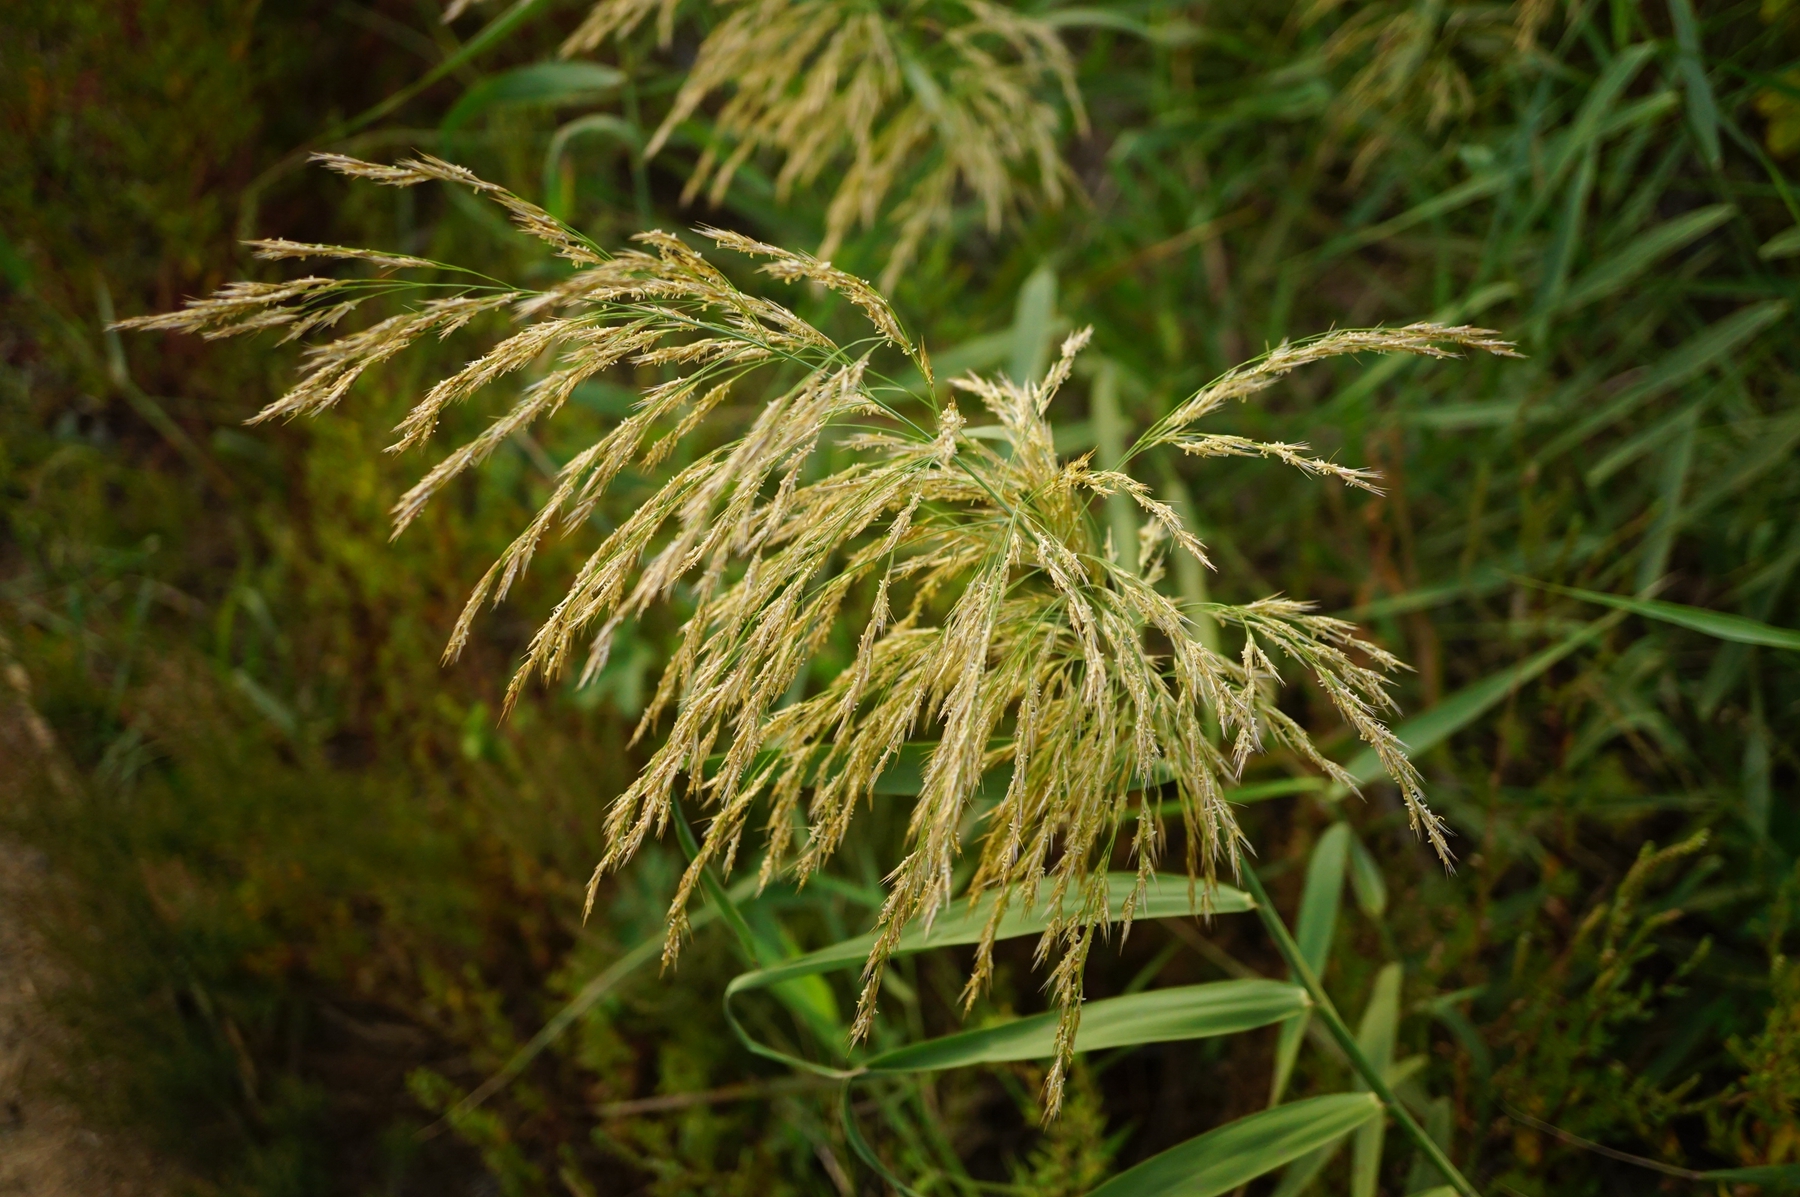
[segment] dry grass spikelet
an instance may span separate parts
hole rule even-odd
[[[828,170],[839,173],[818,255],[828,259],[852,229],[888,215],[898,227],[880,284],[887,291],[933,232],[946,229],[962,197],[972,197],[990,230],[1027,202],[1060,203],[1075,183],[1058,150],[1064,122],[1057,99],[1078,127],[1086,128],[1072,60],[1053,26],[991,0],[909,0],[905,3],[865,4],[836,0],[735,0],[705,39],[672,107],[645,150],[652,155],[712,96],[724,94],[714,120],[720,141],[702,154],[683,197],[721,200],[742,164],[768,150],[782,160],[775,179],[778,196],[811,184]],[[565,55],[593,51],[608,38],[626,36],[654,12],[661,42],[669,42],[677,9],[674,0],[601,0],[563,47]]]
[[[1057,457],[1048,411],[1090,333],[1070,335],[1044,379],[958,378],[956,394],[991,423],[971,430],[959,406],[885,380],[882,355],[929,363],[879,290],[814,258],[713,229],[715,244],[758,259],[774,279],[812,281],[841,295],[868,318],[871,336],[842,346],[783,306],[745,290],[676,236],[645,232],[634,249],[610,254],[505,191],[429,158],[386,167],[332,157],[332,168],[397,186],[435,179],[475,189],[576,268],[549,287],[515,287],[411,257],[282,242],[261,243],[264,256],[346,258],[379,269],[379,276],[234,284],[173,314],[126,321],[122,326],[227,335],[264,328],[311,331],[338,322],[374,297],[403,299],[398,311],[310,349],[299,383],[255,418],[316,413],[341,399],[359,375],[428,333],[443,337],[482,312],[507,317],[516,327],[422,396],[398,428],[400,448],[425,444],[447,407],[522,377],[509,406],[479,436],[450,450],[394,507],[397,532],[438,492],[517,432],[554,417],[578,384],[618,365],[660,373],[628,415],[566,460],[541,510],[477,584],[446,650],[454,658],[483,603],[500,601],[551,531],[579,532],[621,470],[654,468],[682,438],[707,438],[595,546],[530,644],[507,701],[532,677],[602,669],[617,628],[682,589],[693,607],[637,733],[661,735],[640,776],[609,806],[594,885],[666,828],[685,792],[709,818],[670,910],[666,960],[675,960],[703,869],[734,869],[747,831],[761,831],[761,877],[805,880],[825,866],[904,744],[933,741],[881,913],[852,1035],[869,1033],[886,961],[905,926],[946,908],[958,858],[974,854],[970,899],[994,890],[991,921],[967,985],[971,1001],[991,974],[994,929],[1012,906],[1047,901],[1058,914],[1037,946],[1062,1016],[1045,1101],[1055,1110],[1080,1013],[1082,962],[1108,924],[1107,864],[1124,835],[1139,869],[1125,925],[1166,844],[1165,800],[1180,811],[1190,883],[1206,888],[1239,868],[1244,839],[1224,793],[1255,754],[1277,746],[1352,784],[1271,697],[1283,665],[1308,674],[1388,768],[1420,832],[1448,862],[1444,831],[1391,730],[1386,679],[1401,663],[1338,621],[1285,598],[1191,610],[1104,550],[1094,511],[1105,495],[1127,493],[1156,530],[1144,543],[1206,556],[1175,510],[1124,468],[1106,472]],[[1209,384],[1148,430],[1128,454],[1259,455],[1363,487],[1371,475],[1307,455],[1304,446],[1265,443],[1195,428],[1229,401],[1248,399],[1302,364],[1346,353],[1511,352],[1487,330],[1426,325],[1336,332],[1279,348]],[[834,627],[853,631],[855,660],[823,686],[795,685]],[[1207,648],[1195,620],[1204,614],[1242,641],[1234,656]],[[721,427],[716,410],[726,393],[757,400],[751,415]],[[998,799],[981,799],[983,778],[1010,775]]]

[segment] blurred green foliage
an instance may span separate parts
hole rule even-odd
[[[600,54],[628,76],[617,93],[503,103],[505,70],[551,59],[577,8],[547,3],[382,120],[345,126],[471,41],[500,5],[440,25],[429,4],[15,4],[0,60],[0,620],[58,744],[59,766],[8,738],[4,831],[44,849],[57,877],[36,915],[79,979],[56,1001],[105,1083],[84,1095],[109,1116],[148,1127],[197,1192],[824,1193],[861,1185],[824,1095],[780,1077],[736,1048],[715,999],[740,962],[719,928],[704,929],[675,977],[626,974],[482,1106],[457,1107],[598,974],[659,931],[675,857],[647,856],[578,923],[604,802],[631,774],[630,726],[666,647],[666,628],[640,626],[595,688],[537,692],[497,726],[503,679],[576,550],[561,544],[450,670],[437,657],[464,592],[534,507],[560,445],[524,440],[390,545],[384,510],[418,471],[377,451],[410,394],[457,359],[428,349],[358,388],[352,417],[247,433],[237,423],[280,391],[295,351],[103,333],[109,317],[158,310],[254,270],[231,246],[237,232],[365,244],[527,272],[551,268],[452,199],[349,187],[302,168],[297,146],[366,154],[434,147],[551,206],[609,245],[641,227],[718,220],[795,247],[818,243],[830,186],[776,200],[767,163],[747,162],[718,212],[681,209],[678,192],[709,133],[702,113],[647,164],[631,150],[667,107],[709,16],[685,13],[667,49],[648,26]],[[1217,466],[1190,502],[1221,569],[1206,584],[1234,600],[1280,591],[1348,611],[1419,670],[1401,693],[1406,712],[1463,712],[1422,759],[1463,861],[1446,877],[1412,840],[1390,794],[1336,803],[1302,791],[1246,812],[1266,881],[1284,905],[1299,901],[1307,856],[1332,819],[1353,821],[1388,891],[1339,919],[1325,981],[1346,1009],[1362,1009],[1384,963],[1405,963],[1395,1058],[1420,1055],[1456,1161],[1489,1191],[1572,1194],[1642,1190],[1653,1175],[1572,1138],[1689,1169],[1800,1161],[1800,977],[1785,952],[1794,895],[1800,682],[1793,655],[1603,610],[1519,579],[1661,598],[1797,628],[1800,555],[1793,118],[1800,12],[1790,4],[1137,4],[1065,23],[1093,130],[1064,144],[1086,196],[992,233],[970,212],[900,280],[898,303],[940,360],[971,368],[1028,363],[1054,329],[1091,321],[1123,422],[1140,428],[1209,377],[1266,344],[1329,327],[1436,318],[1501,327],[1530,357],[1444,367],[1394,360],[1299,376],[1232,429],[1384,469],[1385,497],[1293,483],[1253,464]],[[1083,1192],[1102,1176],[1266,1102],[1274,1033],[1144,1048],[1079,1069],[1062,1120],[1037,1131],[1033,1070],[1000,1068],[867,1086],[880,1150],[931,1191]],[[1090,996],[1281,966],[1244,919],[1190,931],[1146,925],[1090,967]],[[812,946],[863,930],[899,819],[887,810],[858,833],[837,889],[750,904],[758,935]],[[897,1037],[955,1029],[957,962],[916,958],[889,983]],[[1043,1007],[1027,952],[1008,953],[982,1018]],[[1473,704],[1480,683],[1587,627],[1571,651]],[[1344,1088],[1349,1074],[1326,1052],[1304,1052],[1290,1091]],[[837,262],[872,276],[889,248],[882,226],[852,234]],[[1395,1194],[1437,1183],[1392,1149],[1379,1182]],[[809,1030],[771,1001],[759,1032],[798,1042]],[[593,425],[620,414],[624,389],[586,395]],[[1063,422],[1072,449],[1097,439],[1079,402]],[[1295,691],[1293,714],[1330,728],[1321,696]]]

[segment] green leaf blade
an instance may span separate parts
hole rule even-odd
[[[1270,980],[1234,980],[1159,990],[1085,1003],[1074,1050],[1082,1052],[1236,1034],[1291,1018],[1307,1009],[1309,1001],[1302,987]],[[871,1072],[939,1070],[975,1064],[1051,1058],[1054,1054],[1057,1015],[1053,1012],[944,1037],[890,1051],[867,1061]]]
[[[1326,1095],[1276,1107],[1239,1120],[1181,1144],[1135,1166],[1092,1191],[1089,1197],[1216,1197],[1335,1140],[1381,1114],[1380,1102],[1370,1093]]]

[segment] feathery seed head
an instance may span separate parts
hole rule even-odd
[[[970,898],[996,891],[966,992],[971,1001],[990,975],[998,922],[1014,903],[1046,901],[1056,912],[1038,947],[1062,1014],[1046,1098],[1054,1111],[1079,1019],[1082,963],[1109,921],[1106,867],[1127,824],[1143,890],[1167,841],[1164,800],[1180,813],[1189,883],[1205,888],[1239,867],[1244,837],[1222,792],[1266,743],[1289,751],[1347,786],[1352,781],[1273,700],[1278,658],[1308,674],[1382,761],[1420,833],[1448,860],[1443,825],[1425,804],[1420,777],[1380,715],[1392,708],[1385,677],[1401,664],[1344,624],[1284,598],[1206,607],[1205,615],[1243,640],[1235,659],[1208,647],[1190,611],[1157,588],[1162,545],[1205,561],[1205,549],[1170,506],[1130,473],[1057,458],[1047,409],[1092,333],[1074,333],[1042,380],[966,377],[954,384],[996,413],[999,436],[968,437],[958,407],[870,386],[870,353],[852,354],[778,303],[746,291],[676,236],[643,233],[640,248],[610,255],[535,217],[511,194],[434,159],[384,167],[333,157],[334,170],[399,186],[436,178],[475,189],[564,256],[579,246],[581,269],[545,289],[511,289],[476,278],[309,350],[299,383],[256,418],[319,412],[340,400],[358,377],[430,331],[444,336],[483,315],[515,326],[465,367],[431,387],[400,424],[398,449],[425,444],[451,405],[473,401],[507,377],[526,378],[499,419],[437,462],[394,508],[402,528],[454,477],[481,464],[507,438],[554,418],[580,383],[622,365],[662,374],[631,412],[563,464],[542,508],[478,583],[446,648],[450,658],[466,643],[481,605],[504,597],[553,526],[580,529],[624,468],[655,469],[682,440],[702,442],[597,543],[531,641],[506,703],[535,675],[557,677],[581,654],[587,679],[603,667],[617,629],[688,584],[693,608],[637,732],[663,731],[642,772],[605,813],[605,850],[587,893],[669,823],[684,790],[710,817],[670,911],[665,960],[675,961],[687,924],[685,908],[706,867],[730,870],[759,815],[766,844],[759,875],[805,878],[824,867],[906,743],[929,744],[901,858],[891,873],[852,1033],[871,1029],[883,969],[905,926],[945,909],[957,859],[974,855]],[[1371,474],[1306,456],[1302,447],[1194,430],[1199,419],[1305,363],[1348,352],[1511,352],[1486,329],[1417,326],[1340,332],[1281,347],[1203,388],[1145,434],[1125,459],[1161,446],[1200,457],[1258,455],[1364,487]],[[418,295],[404,279],[234,283],[176,313],[124,322],[123,326],[228,335],[269,327],[323,327],[373,298]],[[881,292],[817,259],[711,229],[716,244],[759,258],[775,279],[814,281],[843,296],[867,317],[879,343],[929,369]],[[1134,570],[1104,554],[1090,509],[1116,493],[1128,494],[1149,518]],[[857,630],[855,660],[832,680],[783,703],[834,628]],[[332,257],[398,269],[452,269],[399,255],[265,241],[268,257]],[[762,398],[729,429],[715,415],[727,393]],[[863,431],[822,454],[828,432],[854,421]]]

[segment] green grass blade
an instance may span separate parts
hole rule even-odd
[[[1302,987],[1272,980],[1232,980],[1157,990],[1083,1004],[1075,1048],[1079,1052],[1228,1035],[1291,1019],[1311,1005]],[[869,1059],[865,1065],[871,1073],[939,1070],[976,1064],[1045,1059],[1054,1055],[1058,1014],[1051,1012],[910,1045]]]
[[[1800,651],[1800,631],[1774,626],[1739,615],[1660,600],[1633,597],[1541,583],[1531,583],[1543,589],[1684,628],[1723,640],[1743,644]]]
[[[1048,365],[1055,322],[1057,295],[1057,274],[1047,263],[1037,268],[1022,285],[1015,302],[1015,315],[1011,333],[1010,370],[1013,380],[1022,384],[1037,379]]]
[[[489,77],[472,86],[446,114],[440,125],[440,133],[447,138],[480,115],[495,108],[530,105],[550,106],[588,102],[616,89],[626,78],[618,69],[595,63],[581,62],[540,62]]]
[[[1348,233],[1328,243],[1316,252],[1316,258],[1324,261],[1388,238],[1417,225],[1457,210],[1474,202],[1498,194],[1511,182],[1507,174],[1498,172],[1481,175],[1449,189],[1386,221]]]
[[[1307,963],[1315,972],[1322,974],[1328,961],[1337,922],[1351,836],[1348,824],[1339,822],[1327,830],[1316,845],[1310,861],[1296,928],[1296,940]]]
[[[1568,168],[1602,136],[1607,126],[1606,120],[1614,105],[1654,54],[1655,45],[1640,43],[1627,48],[1615,57],[1590,89],[1572,123],[1551,152],[1549,168],[1539,193],[1544,201],[1559,186]]]
[[[1395,731],[1412,756],[1422,754],[1476,721],[1517,687],[1527,683],[1612,625],[1605,619],[1574,631],[1556,644],[1451,695],[1436,706],[1401,724]],[[1360,784],[1368,784],[1385,775],[1376,753],[1366,748],[1345,767]],[[1340,797],[1345,791],[1336,787],[1327,793]]]
[[[1686,93],[1689,120],[1707,165],[1717,169],[1722,163],[1718,104],[1704,67],[1697,19],[1690,0],[1668,0],[1668,8],[1678,48],[1677,63]]]
[[[1378,973],[1357,1033],[1358,1044],[1373,1064],[1385,1075],[1392,1067],[1398,1024],[1402,966],[1391,962]],[[1356,1130],[1353,1145],[1351,1183],[1351,1197],[1375,1197],[1384,1143],[1385,1117],[1369,1120]]]
[[[1767,262],[1800,255],[1800,226],[1796,226],[1776,235],[1759,247],[1758,256]]]
[[[1752,304],[1705,328],[1652,364],[1641,378],[1625,387],[1610,403],[1552,441],[1536,457],[1541,463],[1557,456],[1625,417],[1645,402],[1685,382],[1724,359],[1785,315],[1789,306],[1786,301],[1776,300]]]
[[[1699,1179],[1713,1182],[1760,1185],[1773,1192],[1793,1192],[1800,1189],[1800,1164],[1782,1164],[1711,1170],[1699,1174]]]
[[[1387,902],[1387,888],[1378,864],[1360,839],[1352,835],[1350,846],[1350,878],[1352,891],[1362,912],[1371,919],[1380,920],[1385,913]]]
[[[545,6],[545,0],[516,0],[511,6],[488,23],[455,52],[441,60],[413,83],[388,96],[335,130],[333,135],[341,137],[378,121],[438,81],[444,78],[506,39]]]
[[[1137,905],[1133,918],[1141,920],[1202,915],[1206,913],[1240,913],[1252,909],[1251,899],[1241,891],[1221,884],[1210,894],[1201,886],[1195,902],[1190,902],[1186,878],[1166,878],[1151,883],[1144,900]],[[997,896],[991,892],[972,905],[958,901],[942,912],[928,930],[917,925],[903,934],[894,955],[905,955],[943,947],[978,943]],[[863,965],[876,939],[873,934],[851,938],[804,956],[734,978],[727,994],[769,986],[785,979]],[[1049,924],[1050,911],[1046,900],[1030,911],[1015,905],[1003,918],[997,933],[1000,940],[1039,933]],[[1136,884],[1136,874],[1119,872],[1108,874],[1111,918],[1120,919],[1124,902]]]
[[[554,195],[563,158],[570,144],[576,139],[599,135],[612,139],[633,155],[640,154],[644,137],[638,126],[625,118],[611,113],[593,113],[575,119],[560,126],[552,137],[545,153],[543,169],[545,197]],[[566,220],[568,212],[556,213]]]
[[[1676,431],[1673,442],[1664,451],[1654,523],[1641,545],[1636,582],[1638,594],[1647,594],[1653,590],[1666,569],[1680,521],[1680,510],[1692,468],[1700,408],[1696,405],[1688,407],[1675,422]]]
[[[1646,230],[1572,282],[1556,306],[1558,311],[1567,312],[1616,294],[1671,253],[1678,251],[1719,226],[1737,212],[1735,205],[1721,203],[1700,208]]]
[[[1338,822],[1328,829],[1315,846],[1310,859],[1296,927],[1296,938],[1301,955],[1315,975],[1323,974],[1337,925],[1351,835],[1348,823]],[[1270,1104],[1278,1104],[1292,1073],[1308,1019],[1301,1017],[1284,1024],[1278,1036]]]
[[[1276,1107],[1239,1120],[1170,1149],[1114,1177],[1090,1193],[1088,1197],[1216,1197],[1304,1155],[1352,1131],[1380,1114],[1381,1105],[1371,1093],[1326,1095]]]

